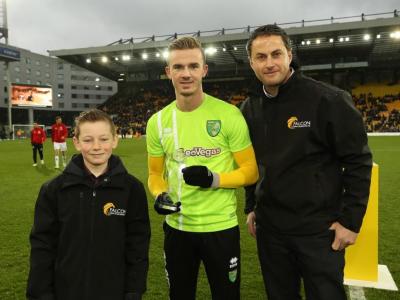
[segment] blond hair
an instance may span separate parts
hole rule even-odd
[[[203,58],[204,64],[206,61],[205,54],[203,49],[199,40],[193,37],[182,37],[175,40],[169,45],[168,50],[170,52],[177,50],[197,49],[199,49],[201,52]]]

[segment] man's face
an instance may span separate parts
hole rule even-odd
[[[90,167],[106,166],[110,157],[112,153],[112,149],[116,148],[118,141],[117,137],[113,135],[110,124],[104,121],[99,121],[95,122],[85,122],[79,125],[80,133],[79,138],[74,137],[73,140],[76,149],[81,152],[84,159],[85,163],[90,171]]]
[[[59,124],[61,124],[62,120],[63,119],[59,118],[57,120],[56,118],[56,123]]]
[[[290,65],[292,58],[292,51],[287,50],[281,37],[274,35],[269,36],[260,36],[255,39],[252,44],[251,50],[250,65],[258,79],[267,87],[277,87],[286,81],[290,75]]]
[[[38,123],[33,123],[33,127],[36,128],[38,128],[38,126],[39,128]]]
[[[202,92],[202,78],[207,74],[208,66],[204,62],[201,50],[199,49],[186,49],[184,50],[174,50],[170,52],[168,65],[165,70],[168,78],[172,80],[172,83],[175,89],[176,96],[180,95],[186,97]]]

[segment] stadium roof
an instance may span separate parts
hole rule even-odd
[[[245,46],[250,34],[256,28],[248,26],[244,28],[223,29],[214,31],[187,33],[139,38],[122,39],[106,46],[85,48],[49,51],[50,56],[56,56],[66,61],[92,71],[110,79],[121,82],[163,78],[165,61],[164,54],[171,40],[183,36],[195,36],[199,38],[207,52],[207,62],[210,67],[209,75],[222,76],[236,76],[241,73],[250,70]],[[298,60],[304,70],[324,70],[350,68],[377,67],[400,68],[400,19],[396,9],[393,13],[386,13],[334,19],[329,19],[280,24],[287,32],[291,38],[294,55]]]

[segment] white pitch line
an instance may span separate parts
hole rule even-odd
[[[366,300],[366,299],[363,288],[362,287],[354,286],[349,286],[349,292],[350,300]]]

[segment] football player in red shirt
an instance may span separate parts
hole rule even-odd
[[[67,147],[66,140],[68,135],[68,131],[66,126],[62,123],[62,118],[58,115],[55,120],[56,120],[56,123],[52,125],[52,141],[54,146],[55,154],[55,168],[58,169],[59,167],[59,160],[60,152],[61,150],[63,166],[65,167],[66,165],[66,155]]]
[[[46,135],[42,127],[39,126],[37,122],[33,123],[33,128],[31,131],[31,142],[33,153],[33,166],[37,166],[37,152],[40,152],[39,153],[40,158],[42,166],[44,164],[43,155],[43,144],[46,138]]]

